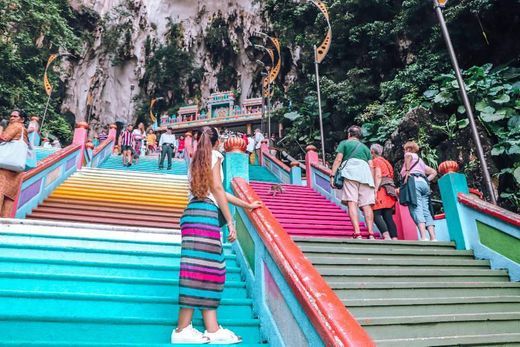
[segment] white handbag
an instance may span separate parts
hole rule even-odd
[[[22,172],[25,170],[27,158],[28,150],[28,146],[24,140],[23,130],[19,140],[15,140],[8,142],[0,143],[0,169],[4,169],[16,172]]]

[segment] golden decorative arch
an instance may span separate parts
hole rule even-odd
[[[269,82],[271,83],[275,81],[281,69],[281,45],[279,39],[271,37],[270,38],[277,51],[277,53],[278,59],[276,64],[271,71],[269,77]]]
[[[50,96],[52,92],[53,88],[48,78],[48,69],[52,63],[58,56],[57,54],[51,54],[48,59],[44,74],[44,88],[47,95]]]
[[[325,18],[327,22],[328,27],[328,31],[324,39],[320,45],[316,49],[315,56],[316,54],[316,60],[319,64],[323,61],[329,50],[331,45],[332,39],[332,31],[330,23],[330,18],[329,14],[328,9],[325,3],[319,0],[311,0],[312,3],[321,11]]]

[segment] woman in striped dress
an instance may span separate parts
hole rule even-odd
[[[262,206],[260,202],[247,203],[224,191],[222,183],[223,174],[222,167],[223,155],[216,150],[219,145],[219,134],[216,128],[204,127],[190,167],[190,200],[181,219],[181,229],[182,239],[179,293],[180,308],[177,328],[172,332],[171,343],[213,343],[226,344],[241,343],[241,338],[229,330],[219,326],[216,313],[224,287],[226,270],[221,238],[219,219],[219,211],[224,216],[229,232],[228,241],[232,242],[236,241],[236,231],[228,206],[228,202],[244,208],[254,209]],[[201,309],[206,330],[203,334],[191,325],[194,309]]]

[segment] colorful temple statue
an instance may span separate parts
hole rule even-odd
[[[262,98],[253,98],[249,99],[246,99],[241,107],[245,108],[245,115],[261,115],[262,111],[262,104],[263,106]]]
[[[181,117],[181,121],[183,121],[188,122],[197,120],[199,115],[199,110],[197,105],[190,105],[188,106],[184,106],[180,108],[178,112],[178,116]]]
[[[231,110],[233,110],[235,102],[235,94],[231,91],[225,91],[227,92],[213,93],[210,95],[210,99],[208,102],[208,113],[210,116],[210,118],[217,118],[228,117]]]
[[[163,126],[167,126],[170,122],[170,117],[166,112],[162,114],[160,118],[160,125]]]

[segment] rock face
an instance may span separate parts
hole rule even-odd
[[[261,12],[261,2],[253,0],[206,1],[200,0],[69,0],[71,7],[83,18],[87,18],[91,30],[91,38],[83,43],[82,57],[67,67],[65,98],[62,107],[62,112],[70,112],[75,115],[77,121],[83,121],[88,117],[93,126],[119,121],[124,123],[136,121],[134,96],[144,93],[153,96],[153,85],[141,86],[140,82],[144,75],[146,62],[150,54],[146,49],[150,42],[157,44],[164,43],[170,21],[181,24],[183,39],[183,48],[192,54],[196,66],[203,68],[204,73],[201,85],[201,93],[203,98],[208,96],[211,90],[217,90],[217,73],[225,67],[223,63],[213,64],[212,53],[205,46],[204,37],[214,18],[219,17],[226,23],[233,52],[233,60],[226,63],[236,71],[237,81],[236,89],[240,91],[242,99],[253,95],[257,88],[252,84],[259,69],[251,55],[252,48],[248,38],[255,32],[266,28]],[[123,59],[114,64],[113,57],[106,47],[106,25],[116,28],[123,26],[131,29],[125,38],[129,43]]]

